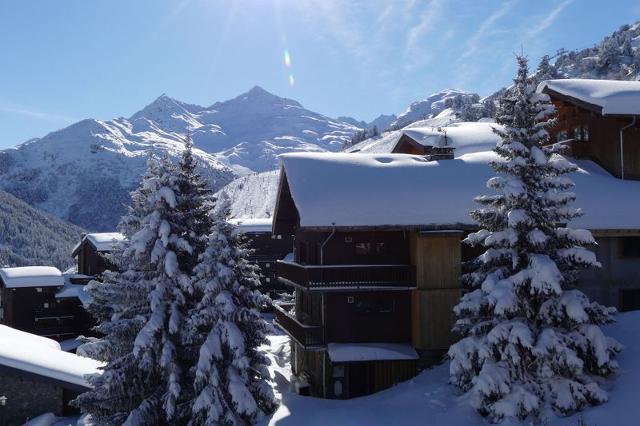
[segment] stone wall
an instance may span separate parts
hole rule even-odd
[[[0,407],[0,425],[8,426],[21,425],[27,420],[47,412],[51,412],[57,415],[63,415],[63,389],[53,384],[40,381],[35,378],[23,376],[15,372],[4,369],[0,370],[0,396],[7,396],[7,402],[5,407]]]

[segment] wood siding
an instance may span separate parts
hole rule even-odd
[[[412,338],[413,344],[418,350],[428,352],[445,352],[456,337],[451,331],[454,320],[453,308],[457,303],[461,294],[461,240],[462,234],[454,232],[450,234],[437,233],[412,233],[411,238],[411,261],[416,267],[416,280],[417,288],[412,295]]]
[[[411,341],[411,310],[410,291],[376,291],[372,292],[350,292],[328,293],[324,294],[325,302],[325,343],[350,342],[354,343],[377,342],[390,342],[407,343]]]
[[[327,265],[364,264],[409,264],[409,242],[408,233],[403,231],[373,231],[347,232],[337,231],[332,236],[330,232],[320,232],[298,231],[295,237],[295,261],[302,264],[313,264],[317,265],[322,263]],[[362,244],[370,249],[370,253],[364,254],[358,251]]]
[[[558,112],[558,118],[556,126],[551,130],[552,142],[556,142],[560,139],[574,139],[570,144],[571,154],[577,157],[588,158],[599,164],[616,177],[621,177],[620,148],[620,129],[631,123],[633,117],[604,117],[597,113],[562,100],[552,98]],[[624,165],[625,179],[640,179],[640,122],[634,127],[624,130]],[[576,128],[586,128],[588,132],[588,140],[580,140],[584,137],[575,133]],[[566,132],[566,137],[559,137],[562,132]]]

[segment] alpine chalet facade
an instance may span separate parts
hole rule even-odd
[[[278,262],[280,280],[295,290],[295,303],[278,309],[275,322],[292,338],[292,369],[297,376],[301,392],[328,398],[348,398],[378,391],[413,376],[420,365],[441,356],[456,338],[450,330],[454,320],[452,310],[461,295],[462,263],[480,254],[479,250],[462,243],[462,239],[477,228],[468,213],[479,206],[473,201],[475,196],[490,193],[484,183],[494,175],[488,163],[498,158],[490,150],[498,140],[489,123],[458,123],[450,133],[446,129],[414,128],[401,132],[394,144],[387,144],[388,153],[288,154],[281,156],[281,171],[273,225],[274,234],[289,233],[294,234],[294,254],[292,260]],[[572,221],[571,227],[592,230],[598,243],[593,249],[602,265],[602,269],[585,271],[581,277],[581,289],[594,299],[623,310],[640,308],[640,250],[637,244],[640,233],[640,182],[620,179],[602,168],[596,158],[573,159],[581,169],[570,177],[576,182],[576,206],[584,209],[585,215]],[[568,126],[562,113],[557,127]],[[634,94],[640,106],[640,86]],[[480,139],[477,129],[486,132],[488,136]],[[442,154],[445,147],[447,156],[432,156],[434,152]]]

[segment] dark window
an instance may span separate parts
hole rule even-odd
[[[376,253],[379,254],[385,254],[387,253],[387,249],[388,247],[386,243],[382,242],[379,242],[375,244],[376,249]]]
[[[356,305],[356,312],[360,315],[364,315],[384,313],[393,313],[395,309],[395,304],[393,300],[358,300],[355,305]]]
[[[371,243],[356,243],[355,246],[355,254],[360,256],[363,255],[367,255],[371,253]]]
[[[640,257],[640,237],[622,237],[620,245],[621,253],[621,257],[626,258],[636,258]]]
[[[619,292],[620,297],[620,301],[619,305],[620,311],[627,311],[636,310],[640,309],[640,289],[624,289]]]
[[[565,130],[557,133],[556,138],[556,142],[560,142],[564,141],[568,139],[568,132]]]

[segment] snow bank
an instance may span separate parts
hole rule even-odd
[[[54,267],[46,266],[27,266],[29,267],[0,268],[0,277],[6,288],[46,287],[53,286],[62,286],[64,282],[61,271]]]
[[[449,364],[445,363],[423,372],[413,379],[376,394],[349,400],[331,400],[300,396],[292,392],[290,349],[287,336],[269,336],[270,345],[265,347],[268,356],[272,362],[270,368],[272,378],[276,383],[276,392],[282,400],[279,408],[273,415],[263,420],[262,425],[287,425],[323,426],[328,424],[336,426],[383,425],[389,424],[413,426],[426,424],[456,426],[486,426],[487,422],[472,409],[464,398],[457,396],[453,387],[449,385]],[[638,424],[637,413],[640,402],[640,395],[637,391],[637,386],[640,381],[640,311],[618,314],[618,323],[604,327],[604,332],[622,343],[626,349],[617,357],[620,367],[617,379],[608,386],[609,402],[597,407],[588,409],[579,414],[564,418],[553,416],[543,423],[549,426],[600,425],[633,426]],[[584,419],[583,423],[578,422],[581,414]],[[518,424],[505,422],[504,426]]]
[[[542,82],[538,87],[538,92],[544,92],[546,88],[556,92],[602,108],[602,115],[640,115],[640,81],[597,80],[585,79],[562,79],[560,80],[550,80]]]
[[[102,363],[98,361],[62,351],[60,344],[50,339],[23,332],[0,324],[0,365],[61,381],[67,383],[85,387],[89,386],[85,379],[85,375],[98,374]]]
[[[115,248],[117,244],[125,239],[125,236],[119,233],[115,232],[109,232],[107,233],[91,233],[86,235],[85,238],[95,247],[97,251],[102,252],[107,252],[111,251]]]
[[[324,227],[411,226],[422,227],[432,225],[444,226],[475,225],[468,212],[478,207],[473,197],[493,193],[486,188],[486,181],[495,174],[488,163],[499,158],[491,150],[463,155],[456,159],[430,162],[421,157],[403,154],[310,154],[286,154],[280,157],[285,170],[293,199],[300,216],[301,227]],[[571,226],[590,229],[640,229],[640,217],[637,213],[640,208],[640,182],[616,179],[590,160],[575,161],[580,170],[570,175],[576,184],[574,191],[577,195],[576,207],[584,208],[585,215],[572,221]]]
[[[413,360],[418,359],[418,355],[414,348],[409,344],[387,343],[328,343],[327,350],[330,359],[334,362],[348,362],[386,360]]]

